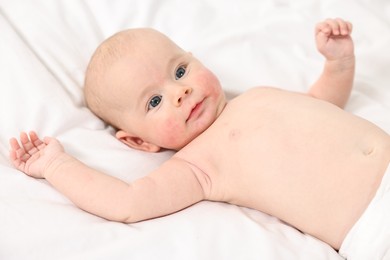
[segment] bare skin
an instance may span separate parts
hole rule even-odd
[[[55,138],[45,137],[42,141],[33,131],[28,135],[22,132],[19,143],[15,138],[10,139],[11,148],[10,157],[15,167],[32,177],[45,179],[82,209],[107,219],[131,223],[170,214],[203,200],[221,201],[255,209],[275,216],[304,232],[323,240],[337,250],[347,233],[363,212],[375,194],[390,160],[390,136],[371,123],[342,110],[352,90],[355,63],[351,33],[352,25],[340,19],[329,19],[318,24],[315,31],[317,47],[326,59],[323,73],[310,89],[308,94],[295,93],[268,87],[254,88],[227,103],[217,78],[189,53],[185,52],[164,36],[152,30],[136,30],[137,39],[132,38],[135,51],[125,55],[114,63],[99,82],[110,83],[112,95],[107,95],[104,89],[93,92],[103,94],[99,98],[103,103],[118,104],[118,108],[110,110],[107,115],[96,113],[100,116],[113,118],[119,129],[116,135],[119,140],[136,149],[155,152],[162,147],[177,150],[176,154],[148,176],[129,184],[88,167],[67,153]],[[93,97],[88,97],[91,109],[94,110]]]

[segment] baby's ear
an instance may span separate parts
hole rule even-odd
[[[136,136],[134,136],[122,130],[120,130],[116,132],[116,138],[125,144],[134,149],[137,149],[142,151],[151,152],[156,152],[160,151],[160,147],[151,143],[146,142],[142,139]]]

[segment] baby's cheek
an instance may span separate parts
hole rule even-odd
[[[218,79],[212,72],[205,68],[197,75],[199,75],[198,79],[199,85],[206,87],[205,91],[206,90],[209,91],[209,92],[212,96],[217,95],[221,92],[221,87],[220,83]]]
[[[182,141],[183,136],[184,138],[184,133],[183,129],[177,121],[177,120],[173,119],[170,119],[166,120],[162,128],[159,132],[160,132],[160,136],[156,138],[160,138],[162,143],[163,143],[165,148],[170,148],[178,146]]]

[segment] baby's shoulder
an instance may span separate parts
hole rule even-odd
[[[306,93],[295,91],[288,90],[276,87],[268,86],[260,86],[254,87],[249,89],[238,96],[235,99],[241,100],[243,102],[249,102],[248,100],[252,99],[256,99],[261,102],[262,101],[269,101],[266,103],[273,102],[283,102],[287,101],[292,102],[298,102],[301,100],[311,99],[317,100]]]
[[[275,98],[282,97],[286,95],[289,95],[290,91],[284,90],[276,87],[268,86],[256,86],[258,87],[253,87],[249,89],[232,99],[231,99],[229,103],[246,103],[250,102],[247,100],[257,99],[258,101],[263,100],[269,100],[269,101]]]
[[[258,86],[250,88],[237,97],[244,96],[263,95],[275,95],[282,94],[289,91],[285,90],[283,90],[283,89],[271,86]]]

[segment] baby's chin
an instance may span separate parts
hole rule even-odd
[[[187,139],[182,141],[182,142],[175,144],[176,145],[169,148],[163,148],[166,149],[175,151],[179,151],[180,150],[192,142],[196,137],[192,138],[187,138]]]
[[[189,137],[181,142],[173,149],[172,150],[178,151],[187,146],[188,145],[204,132],[204,131],[209,128],[207,127],[205,128],[193,135]]]
[[[191,133],[187,133],[184,137],[184,135],[179,138],[175,138],[173,142],[167,147],[161,146],[165,149],[167,149],[177,151],[181,150],[183,148],[189,144],[193,141],[209,128],[215,121],[218,117],[213,114],[209,113],[209,115],[205,115],[203,116],[205,120],[204,120],[195,127],[192,127],[192,129]]]

